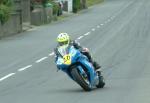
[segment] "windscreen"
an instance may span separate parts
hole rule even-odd
[[[69,50],[67,45],[63,46],[61,46],[58,48],[58,52],[59,52],[61,56],[63,56],[67,55]]]

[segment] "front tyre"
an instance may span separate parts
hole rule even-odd
[[[86,91],[91,91],[91,87],[89,82],[88,77],[85,77],[80,74],[77,68],[73,68],[71,72],[72,75],[76,82]],[[88,81],[88,82],[87,83],[87,81]]]

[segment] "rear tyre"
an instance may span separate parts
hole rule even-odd
[[[86,82],[84,77],[81,75],[80,74],[77,68],[73,68],[71,72],[72,75],[76,82],[86,91],[91,91],[91,86]],[[87,79],[88,79],[88,78],[87,77]]]

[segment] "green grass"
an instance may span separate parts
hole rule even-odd
[[[90,6],[100,3],[104,2],[104,0],[87,0],[87,5]]]

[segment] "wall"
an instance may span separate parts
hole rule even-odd
[[[30,0],[21,0],[22,10],[22,21],[25,22],[30,22]]]
[[[13,34],[18,33],[22,31],[22,25],[20,19],[20,14],[16,12],[16,13],[11,14],[11,16],[9,20],[10,21],[8,21],[3,25],[0,24],[0,38],[8,36]]]

